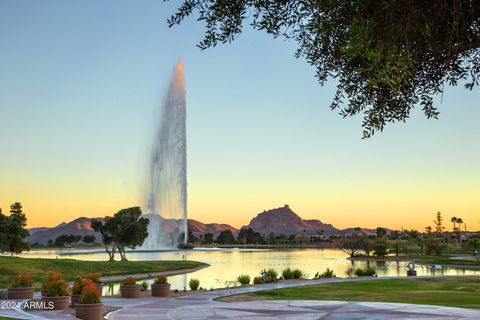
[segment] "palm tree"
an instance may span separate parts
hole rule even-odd
[[[458,223],[458,219],[457,217],[453,217],[452,216],[451,221],[453,224],[453,231],[456,231],[457,230],[456,225],[457,221]]]
[[[461,224],[463,224],[463,222],[462,218],[457,218],[458,228],[458,229],[461,233]]]

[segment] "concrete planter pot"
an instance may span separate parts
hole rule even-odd
[[[72,308],[73,306],[74,308],[76,304],[79,300],[81,296],[80,294],[71,294],[70,299]]]
[[[103,319],[104,307],[103,303],[93,304],[83,304],[77,303],[75,307],[76,313],[76,317],[80,319],[89,320],[101,320]]]
[[[169,297],[170,295],[170,284],[155,284],[155,283],[151,285],[151,292],[152,296],[161,297]]]
[[[54,296],[52,297],[44,296],[43,299],[47,304],[47,305],[51,302],[53,302],[53,306],[52,310],[67,310],[69,306],[69,300],[70,296]]]
[[[23,299],[33,299],[33,295],[34,289],[33,287],[13,287],[7,289],[7,298],[10,299],[14,299],[18,300]]]
[[[95,284],[99,293],[100,297],[102,297],[103,290],[104,284],[103,282],[99,282],[101,283],[97,283]]]
[[[133,285],[121,285],[120,287],[121,297],[126,298],[139,298],[140,296],[140,286],[139,284],[135,284]]]

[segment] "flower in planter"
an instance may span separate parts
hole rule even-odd
[[[159,275],[159,277],[158,275],[154,281],[155,284],[168,284],[167,279],[167,277],[163,275]]]
[[[63,279],[62,273],[61,275],[60,273],[53,271],[48,271],[47,276],[46,276],[42,285],[42,289],[46,289],[49,282],[61,279]]]
[[[8,289],[7,288],[7,293],[8,299],[32,299],[34,290],[33,285],[33,279],[31,275],[27,273],[22,273],[13,277],[12,281]]]
[[[31,275],[27,273],[21,273],[21,274],[14,276],[12,282],[10,286],[11,288],[15,288],[24,287],[24,288],[33,286],[33,279]]]
[[[70,295],[70,289],[69,289],[66,281],[62,278],[63,279],[55,279],[47,283],[45,289],[47,290],[46,295],[48,297],[62,296],[66,296]]]
[[[124,280],[122,284],[125,285],[135,285],[137,280],[136,279],[135,277],[130,277],[132,276],[128,277]]]
[[[72,290],[71,290],[72,295],[79,295],[81,294],[84,287],[92,283],[94,283],[91,279],[83,278],[79,275],[77,275],[73,283]]]
[[[84,277],[91,280],[95,283],[100,283],[100,279],[102,275],[101,273],[97,272],[93,272],[85,275]]]
[[[88,279],[84,279],[85,286],[83,288],[81,292],[81,296],[79,302],[79,303],[84,304],[98,304],[101,302],[99,293],[95,284],[92,280]]]
[[[104,307],[100,300],[100,294],[95,283],[90,279],[85,279],[84,283],[86,284],[83,288],[78,303],[75,304],[75,309],[76,317],[80,319],[89,320],[96,320],[103,319]]]

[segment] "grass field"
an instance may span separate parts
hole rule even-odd
[[[428,257],[423,257],[415,260],[419,262],[419,263],[430,264],[452,265],[471,266],[475,266],[480,267],[480,263],[478,261],[474,260],[468,260],[454,259],[453,260],[451,256],[426,256]]]
[[[221,301],[250,301],[254,299],[259,300],[317,300],[350,301],[390,302],[437,305],[470,308],[480,308],[480,277],[474,278],[446,278],[424,279],[408,279],[357,281],[314,285],[257,292],[245,295],[232,296],[219,299]]]
[[[122,262],[118,261],[114,262],[102,261],[86,261],[70,259],[53,259],[31,258],[24,258],[0,256],[0,288],[7,288],[13,276],[23,272],[31,273],[34,279],[36,289],[40,288],[41,284],[46,273],[50,270],[62,273],[67,281],[72,281],[77,274],[85,274],[91,272],[100,272],[104,276],[157,272],[194,268],[202,265],[202,263],[193,261],[132,261]]]

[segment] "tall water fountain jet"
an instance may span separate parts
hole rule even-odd
[[[146,206],[148,214],[144,215],[150,219],[148,229],[148,236],[141,249],[146,250],[153,250],[172,247],[176,247],[180,242],[187,243],[187,189],[186,166],[186,106],[183,67],[183,63],[181,59],[174,70],[166,96],[162,106],[161,118],[157,126],[150,152],[149,162],[147,167],[146,190]]]

